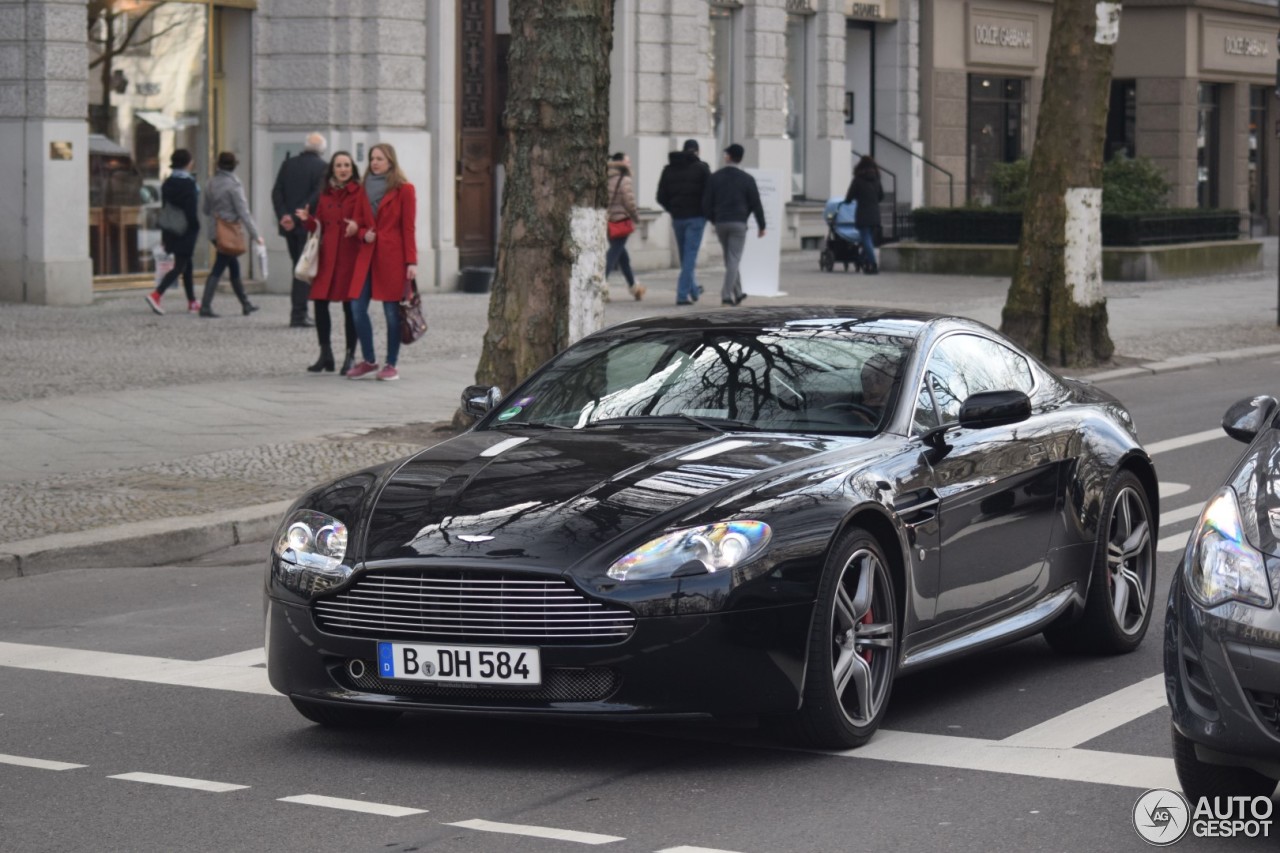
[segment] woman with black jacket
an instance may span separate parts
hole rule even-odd
[[[198,312],[201,306],[194,293],[193,258],[199,229],[198,204],[199,190],[194,175],[189,171],[194,158],[187,149],[176,149],[171,156],[171,175],[163,183],[161,189],[162,209],[167,208],[181,213],[185,220],[185,229],[173,230],[161,227],[163,249],[173,257],[173,266],[161,280],[154,291],[145,296],[148,305],[155,314],[164,314],[160,298],[181,274],[190,312]],[[169,224],[179,220],[170,214]]]
[[[865,256],[863,269],[866,274],[878,274],[878,265],[875,251],[874,238],[875,230],[881,226],[880,205],[884,197],[879,170],[872,157],[863,155],[854,169],[854,176],[844,199],[845,203],[856,202],[855,219],[854,223],[859,232]]]

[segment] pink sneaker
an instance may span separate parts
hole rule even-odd
[[[377,364],[366,361],[362,361],[350,369],[347,374],[347,379],[359,379],[368,376],[377,372],[379,368]]]
[[[164,315],[164,310],[161,306],[161,295],[154,291],[145,295],[145,300],[150,308],[156,315]]]
[[[394,381],[400,378],[396,366],[387,364],[377,373],[376,380],[387,381]]]
[[[201,307],[201,304],[199,300],[192,300],[189,302],[188,309],[189,313],[198,313]]]

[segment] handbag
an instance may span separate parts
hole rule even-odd
[[[184,236],[188,229],[188,222],[185,212],[171,203],[164,203],[157,216],[157,224],[161,230],[178,237]]]
[[[310,233],[304,246],[294,270],[294,277],[302,281],[311,282],[316,277],[318,269],[320,244],[321,240],[321,223],[317,220],[315,230]]]
[[[247,249],[247,239],[245,230],[242,223],[215,218],[216,227],[214,240],[218,253],[234,257],[244,254]]]
[[[399,316],[400,340],[402,344],[410,344],[424,336],[427,331],[427,322],[422,312],[420,294],[415,280],[410,280],[406,286],[404,294],[399,304]]]
[[[613,240],[623,238],[634,232],[635,228],[634,220],[628,218],[620,220],[608,222],[608,239]]]

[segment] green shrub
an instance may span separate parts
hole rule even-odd
[[[1022,209],[1026,201],[1029,171],[1029,163],[1025,158],[1013,162],[995,164],[991,171],[991,182],[993,193],[992,209]]]
[[[1127,213],[1160,210],[1166,208],[1169,193],[1171,188],[1162,171],[1153,161],[1145,157],[1129,158],[1117,156],[1105,164],[1103,170],[1103,211],[1109,213]]]

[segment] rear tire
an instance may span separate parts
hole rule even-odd
[[[1172,735],[1175,768],[1181,785],[1188,799],[1194,804],[1201,797],[1270,796],[1276,789],[1277,781],[1249,768],[1218,765],[1203,762],[1196,756],[1194,743],[1173,728]]]
[[[821,581],[811,629],[802,707],[788,721],[791,735],[808,746],[846,750],[866,744],[884,718],[897,670],[899,642],[898,595],[880,544],[865,530],[852,529],[838,540]]]
[[[297,711],[305,718],[324,727],[339,729],[373,729],[385,727],[395,721],[403,713],[399,711],[333,705],[290,697],[292,703]]]
[[[1155,603],[1156,570],[1152,515],[1145,490],[1136,475],[1124,469],[1114,475],[1105,492],[1102,520],[1083,617],[1073,623],[1051,626],[1043,634],[1054,650],[1073,653],[1118,654],[1132,652],[1139,646],[1148,628]]]
[[[834,256],[830,249],[824,249],[821,253],[819,258],[820,268],[822,271],[829,272],[834,269]]]

